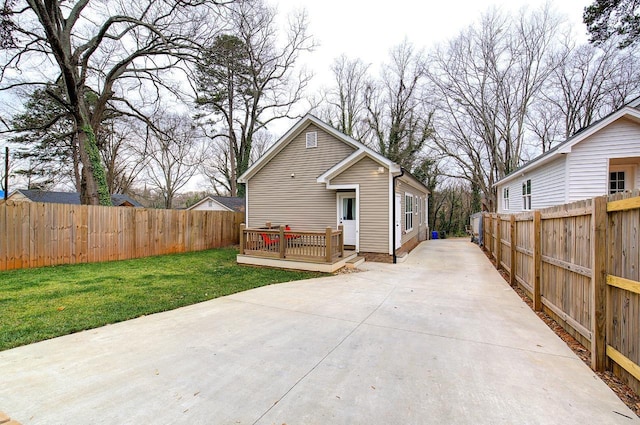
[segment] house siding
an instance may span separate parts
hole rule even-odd
[[[425,207],[425,200],[427,197],[427,193],[410,184],[408,180],[400,178],[396,188],[396,194],[401,194],[401,220],[402,232],[401,245],[403,245],[415,238],[416,240],[420,241],[426,239],[427,225],[426,223],[420,223],[420,215],[418,215],[417,208],[418,199],[420,197],[421,209]],[[405,194],[410,194],[414,196],[413,219],[413,229],[409,231],[406,230],[405,225]]]
[[[369,158],[363,158],[330,181],[332,185],[351,184],[359,184],[359,248],[361,252],[388,253],[389,249],[389,170],[384,167],[384,173],[378,173],[377,170],[380,165]]]
[[[531,205],[532,209],[539,209],[561,204],[565,203],[565,157],[563,156],[545,165],[507,183],[498,186],[498,206],[497,211],[500,213],[517,213],[523,211],[522,183],[531,178]],[[503,188],[509,187],[509,210],[504,209]]]
[[[621,118],[600,131],[572,147],[572,151],[568,155],[568,196],[565,202],[572,202],[603,195],[608,193],[608,181],[609,159],[616,158],[636,157],[640,156],[640,125],[630,120]],[[637,166],[634,167],[636,189],[639,188]]]
[[[262,168],[248,180],[248,199],[247,224],[252,227],[262,226],[267,222],[279,225],[286,225],[303,230],[322,230],[328,226],[333,228],[337,227],[336,191],[327,190],[324,184],[317,183],[316,179],[330,168],[350,155],[354,149],[311,123],[302,129],[285,147]],[[317,148],[306,148],[306,132],[317,131]],[[292,172],[296,177],[291,177]]]

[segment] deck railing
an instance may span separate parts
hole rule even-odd
[[[343,229],[341,225],[336,231],[329,226],[323,231],[311,231],[287,230],[284,225],[275,228],[268,223],[264,228],[247,228],[244,223],[240,225],[240,254],[280,259],[288,259],[317,262],[331,263],[344,255]]]

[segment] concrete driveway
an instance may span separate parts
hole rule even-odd
[[[364,272],[269,286],[180,309],[26,346],[0,353],[0,410],[23,424],[541,424],[640,424],[640,420],[618,399],[512,291],[477,247],[465,240],[439,240],[422,243],[403,264],[393,265],[366,263]]]

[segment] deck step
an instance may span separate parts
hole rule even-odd
[[[348,268],[355,268],[364,263],[365,262],[365,258],[361,256],[357,256],[345,262],[345,266]]]

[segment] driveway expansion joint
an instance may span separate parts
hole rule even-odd
[[[295,388],[303,381],[314,371],[336,350],[360,328],[364,323],[367,320],[384,304],[395,290],[395,288],[391,288],[391,289],[382,301],[361,321],[324,356],[309,370],[300,378],[260,416],[254,421],[252,425],[255,425],[265,416]]]

